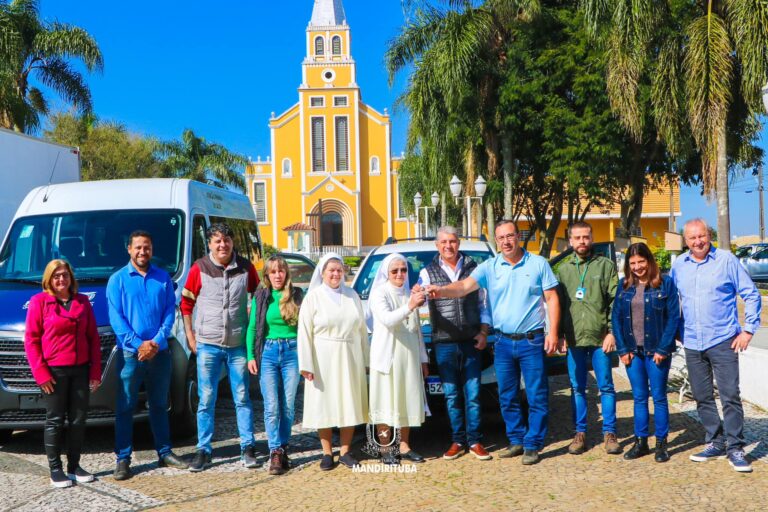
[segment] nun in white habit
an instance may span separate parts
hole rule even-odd
[[[383,260],[374,279],[368,302],[369,314],[373,321],[371,345],[370,384],[370,414],[372,423],[376,424],[379,444],[385,446],[393,439],[395,428],[399,428],[401,433],[399,450],[402,459],[414,462],[424,462],[423,457],[411,449],[409,443],[409,427],[419,426],[424,422],[426,397],[423,378],[428,374],[428,359],[420,328],[418,309],[426,300],[423,293],[411,293],[408,272],[408,261],[400,254],[391,254]],[[382,452],[382,462],[397,465],[396,450],[384,448]]]
[[[297,339],[299,370],[305,380],[304,393],[303,428],[317,428],[323,451],[320,467],[324,470],[332,469],[334,465],[331,441],[333,427],[340,428],[340,462],[350,468],[359,463],[348,453],[355,426],[369,421],[366,375],[369,355],[368,336],[362,304],[356,292],[344,284],[344,269],[341,257],[335,254],[327,254],[318,263],[299,314]]]

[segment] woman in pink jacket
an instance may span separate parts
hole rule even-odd
[[[25,349],[34,378],[42,389],[46,408],[46,420],[44,434],[44,444],[51,474],[51,484],[55,487],[70,487],[73,481],[86,482],[93,481],[93,476],[79,465],[90,391],[95,391],[101,383],[100,341],[91,304],[85,295],[77,293],[77,284],[71,266],[65,260],[55,259],[46,266],[42,280],[43,291],[32,297],[29,304],[26,322]],[[63,472],[61,454],[65,416],[68,417],[67,456],[67,474]]]

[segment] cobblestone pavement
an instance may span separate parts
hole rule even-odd
[[[550,433],[540,464],[523,468],[518,458],[478,461],[468,455],[451,462],[439,458],[450,442],[449,429],[444,415],[430,418],[425,426],[413,433],[412,446],[429,460],[400,473],[354,473],[341,466],[328,473],[318,470],[319,444],[314,433],[294,428],[292,459],[296,468],[283,477],[269,476],[264,468],[247,470],[240,465],[234,415],[225,398],[218,413],[213,467],[200,474],[157,467],[147,428],[138,427],[133,479],[116,483],[112,478],[112,429],[90,429],[82,466],[97,473],[98,481],[62,490],[50,489],[40,432],[16,433],[12,442],[0,450],[0,511],[131,510],[369,510],[385,508],[395,510],[562,510],[575,511],[595,509],[632,510],[765,510],[768,502],[768,413],[747,405],[746,435],[755,470],[753,474],[738,474],[723,460],[706,463],[691,463],[687,456],[698,449],[704,433],[696,420],[695,404],[689,400],[677,405],[677,394],[671,394],[670,463],[656,464],[651,455],[635,461],[605,454],[600,445],[601,436],[597,427],[587,436],[591,449],[580,457],[566,454],[571,435],[570,404],[566,378],[552,378]],[[619,435],[625,450],[632,440],[632,400],[627,381],[618,369],[615,374]],[[484,415],[485,446],[493,453],[505,446],[503,423],[497,412]],[[261,402],[254,401],[259,447],[266,462],[266,447],[261,420]],[[599,425],[592,379],[590,425]],[[189,457],[194,449],[194,439],[181,444],[176,451]],[[381,467],[369,460],[363,463],[372,472]]]

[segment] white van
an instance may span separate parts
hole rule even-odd
[[[31,296],[39,292],[43,270],[50,259],[61,258],[68,260],[74,268],[81,292],[89,296],[94,309],[102,344],[103,384],[90,398],[89,424],[113,424],[117,381],[113,356],[116,339],[109,324],[105,290],[108,278],[128,263],[127,242],[130,233],[140,228],[153,236],[153,264],[168,272],[173,279],[178,301],[191,264],[207,253],[205,231],[214,222],[227,222],[235,233],[235,247],[239,254],[249,259],[261,269],[261,242],[253,208],[246,196],[190,180],[172,179],[140,179],[71,183],[39,187],[30,191],[18,209],[0,250],[0,438],[9,436],[13,429],[43,428],[45,413],[39,388],[33,379],[23,348],[26,309]],[[197,398],[195,364],[188,351],[180,312],[178,307],[173,339],[169,340],[173,362],[171,401],[172,423],[180,434],[194,432]],[[139,400],[137,417],[147,417],[146,403],[143,394]]]

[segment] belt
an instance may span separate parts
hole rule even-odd
[[[537,335],[544,334],[544,328],[540,328],[524,333],[501,333],[501,335],[511,340],[534,339]]]

